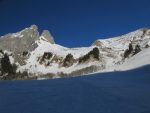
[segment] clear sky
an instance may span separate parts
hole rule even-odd
[[[106,38],[121,35],[128,32],[133,31],[142,27],[150,27],[150,0],[0,0],[0,35],[4,35],[4,34],[12,32],[16,32],[30,26],[30,25],[34,24],[38,25],[40,32],[44,29],[48,29],[52,34],[54,36],[55,42],[64,46],[71,47],[89,46],[97,39],[102,38]]]

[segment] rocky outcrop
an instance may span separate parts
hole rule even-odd
[[[24,57],[26,52],[31,52],[37,48],[37,44],[36,41],[39,40],[40,34],[39,36],[38,27],[36,25],[32,25],[32,26],[21,31],[16,33],[12,33],[5,35],[1,37],[0,38],[0,50],[6,50],[12,52],[14,56],[15,62],[17,62],[21,65],[24,65],[25,64],[24,59],[25,61],[26,57]],[[44,30],[41,36],[45,37],[51,44],[54,44],[55,43],[53,38],[51,34],[50,34],[48,30]]]
[[[63,62],[63,66],[65,67],[69,67],[73,65],[75,61],[75,60],[72,54],[68,54],[65,58]]]
[[[47,78],[66,77],[76,76],[91,73],[98,71],[106,71],[116,69],[113,67],[123,64],[127,60],[138,55],[142,51],[150,47],[150,29],[140,29],[136,31],[118,37],[107,39],[100,39],[95,41],[92,46],[88,47],[74,48],[67,48],[57,44],[56,45],[52,36],[48,30],[44,30],[41,35],[39,34],[37,25],[33,25],[28,28],[16,33],[11,33],[0,37],[0,79],[37,79],[38,77],[42,78],[43,77]]]
[[[98,57],[100,57],[99,53],[99,49],[96,47],[94,48],[92,48],[94,49],[90,51],[90,52],[83,56],[79,58],[79,63],[83,63],[86,62],[91,59],[99,60],[100,58]]]
[[[52,44],[56,43],[54,41],[54,39],[48,30],[45,30],[43,31],[41,36],[45,37],[51,44]]]
[[[22,65],[24,64],[24,63],[23,59],[24,60],[22,55],[24,51],[32,51],[37,47],[37,43],[36,45],[35,41],[38,40],[39,36],[39,34],[37,26],[33,25],[29,28],[27,28],[19,32],[5,35],[5,36],[0,37],[0,49],[3,50],[7,50],[9,53],[9,51],[13,53],[15,61],[16,62],[17,62]]]
[[[135,55],[141,51],[141,49],[140,45],[137,44],[134,49],[132,43],[130,43],[129,46],[129,48],[125,50],[124,54],[124,58],[127,58],[132,56]]]

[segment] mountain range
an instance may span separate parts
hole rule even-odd
[[[40,34],[36,25],[31,25],[30,27],[20,31],[16,33],[10,33],[0,37],[0,79],[3,80],[31,79],[46,79],[53,78],[72,77],[82,75],[86,75],[94,73],[110,72],[117,71],[124,71],[129,70],[140,67],[145,65],[150,64],[150,29],[146,28],[142,28],[124,35],[116,37],[105,39],[99,39],[94,42],[88,47],[73,48],[69,48],[56,44],[53,37],[48,30],[45,30]]]

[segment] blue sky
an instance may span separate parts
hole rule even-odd
[[[25,28],[33,24],[38,25],[40,33],[44,29],[48,29],[52,34],[54,36],[55,42],[64,46],[71,47],[90,46],[97,38],[106,38],[121,35],[133,31],[142,27],[150,27],[150,0],[0,0],[0,35],[4,35],[4,34],[12,32],[16,32]]]

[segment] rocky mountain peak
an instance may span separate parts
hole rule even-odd
[[[38,30],[38,26],[36,25],[32,25],[31,24],[30,29],[36,30],[34,31]]]
[[[23,52],[29,51],[33,51],[37,46],[38,45],[34,42],[39,39],[39,35],[38,28],[36,25],[31,25],[31,26],[20,31],[16,33],[10,33],[6,35],[5,35],[1,38],[0,39],[0,50],[4,50],[2,51],[6,50],[13,53],[14,55],[14,60],[20,64],[23,64],[24,61],[22,60],[22,56],[21,56]]]
[[[96,71],[103,72],[105,71],[122,69],[124,69],[120,67],[126,65],[128,70],[128,65],[127,60],[131,60],[129,63],[136,58],[137,60],[132,62],[135,63],[143,58],[142,54],[145,54],[147,59],[143,64],[139,63],[129,67],[132,68],[147,64],[147,60],[149,62],[150,51],[150,29],[144,28],[139,29],[133,32],[123,35],[106,39],[99,39],[94,42],[92,46],[88,47],[74,48],[67,48],[57,44],[56,45],[52,36],[48,30],[44,30],[40,36],[36,25],[31,25],[31,26],[23,30],[16,33],[12,33],[5,35],[0,38],[0,79],[17,79],[19,76],[19,79],[38,78],[42,77],[47,78],[74,76],[86,74],[96,72]],[[9,69],[5,70],[7,66],[3,65],[3,61],[7,61],[7,65],[9,65]],[[148,57],[147,55],[148,52]]]
[[[48,40],[51,44],[54,44],[54,42],[55,44],[54,39],[51,34],[48,30],[44,30],[41,35],[42,36]]]

